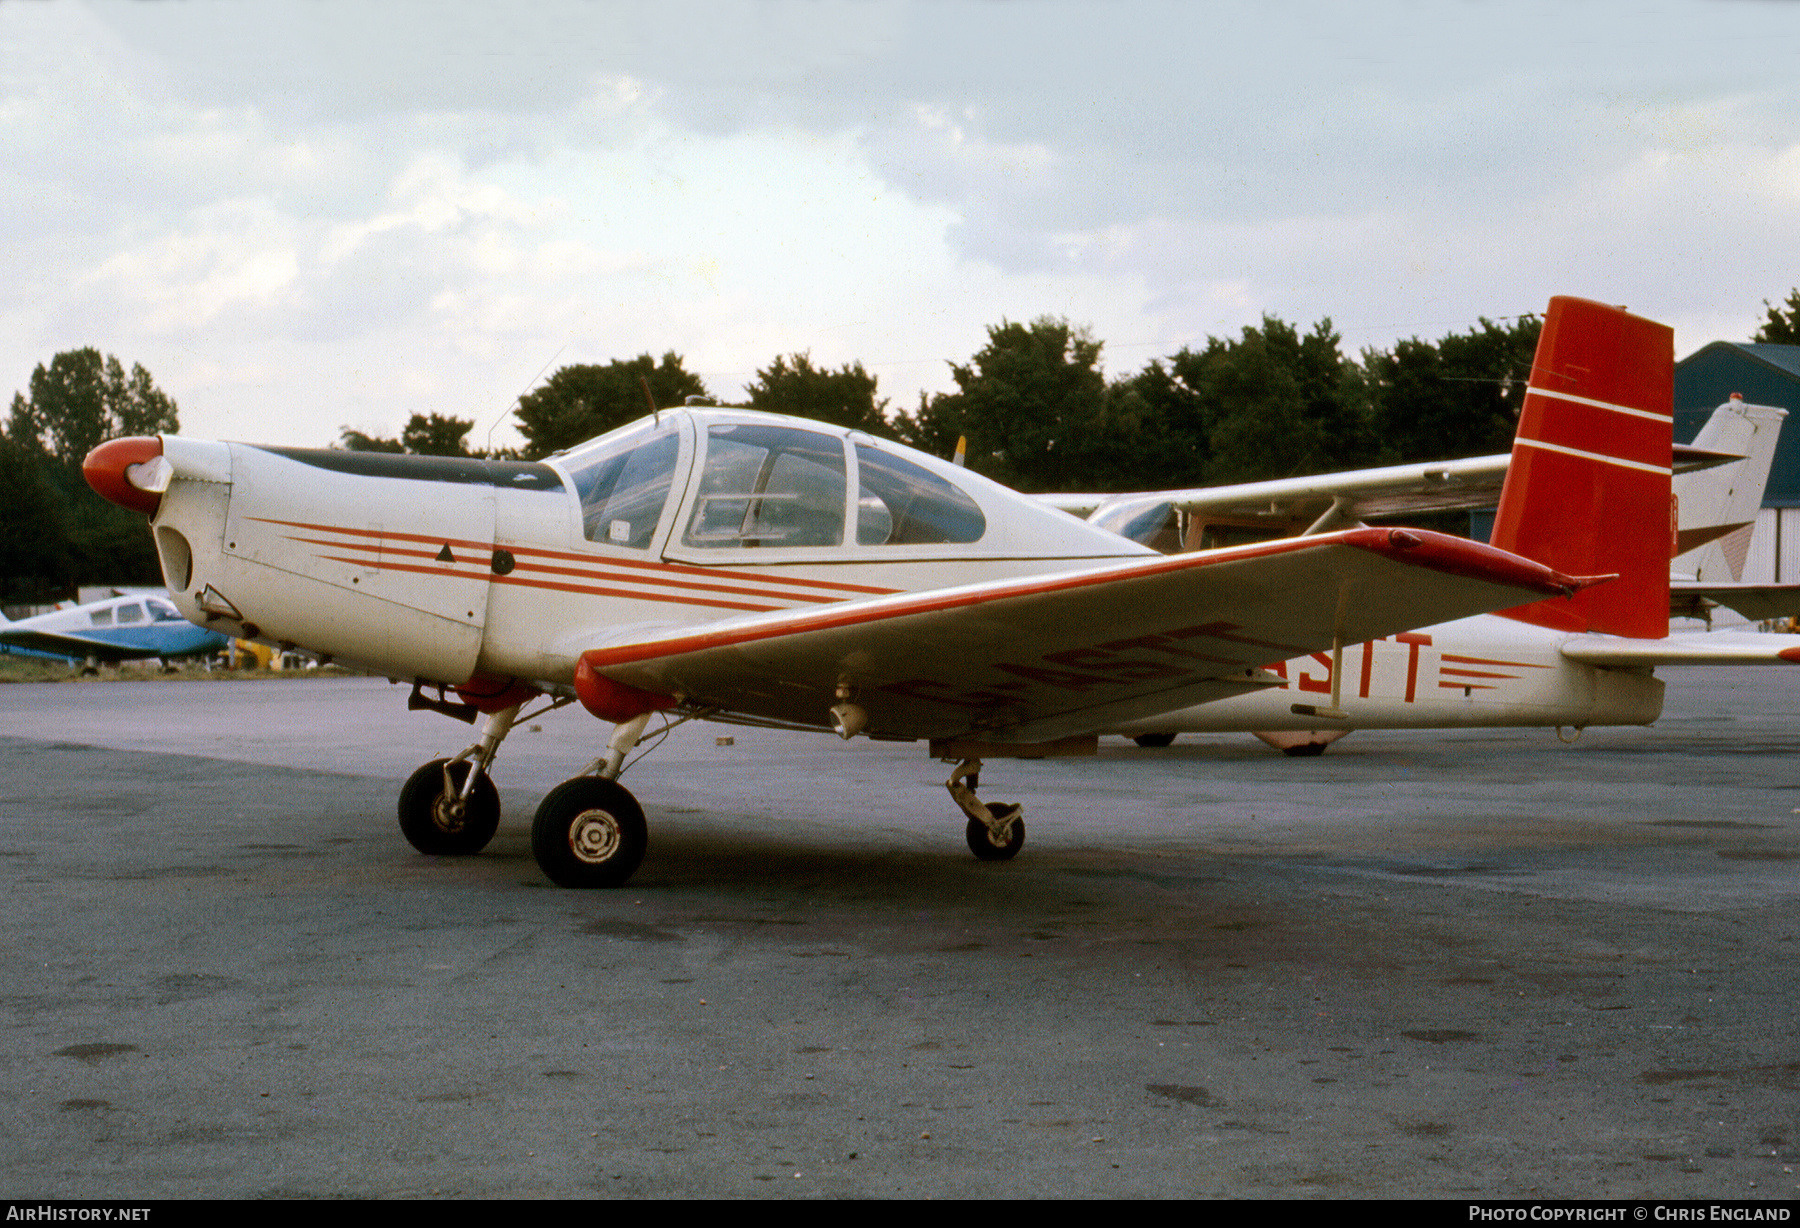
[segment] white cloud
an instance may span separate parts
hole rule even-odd
[[[1094,325],[1115,372],[1274,312],[1303,325],[1329,314],[1354,348],[1541,307],[1551,293],[1590,293],[1674,322],[1683,348],[1755,328],[1762,299],[1786,295],[1800,224],[1800,87],[1790,69],[1800,7],[1669,3],[1647,18],[1623,3],[1529,6],[972,3],[736,5],[192,3],[0,5],[0,226],[10,281],[0,296],[0,373],[19,385],[56,350],[92,343],[152,369],[195,432],[323,444],[345,423],[391,434],[415,411],[496,418],[540,366],[676,350],[727,395],[778,353],[808,349],[819,363],[866,362],[899,406],[949,384],[947,365],[982,345],[985,325],[1052,312]]]

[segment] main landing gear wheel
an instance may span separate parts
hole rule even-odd
[[[1172,732],[1137,734],[1133,740],[1140,748],[1165,748],[1173,744],[1177,735]]]
[[[969,848],[978,859],[985,861],[1004,861],[1012,859],[1022,847],[1025,837],[1025,829],[1022,818],[1014,817],[1002,837],[998,837],[990,824],[971,818],[966,825],[966,838]],[[1002,819],[1010,809],[1016,814],[1022,809],[1015,803],[990,804],[986,807],[994,819]]]
[[[480,852],[494,836],[500,817],[500,804],[496,788],[485,772],[480,774],[466,800],[458,797],[473,765],[461,760],[447,769],[451,787],[446,791],[446,760],[438,759],[421,766],[407,781],[401,791],[398,804],[399,825],[406,838],[419,852],[431,855],[470,855]]]
[[[639,867],[647,851],[647,825],[642,811],[632,794],[614,781],[596,777],[576,777],[556,787],[542,800],[533,823],[532,849],[539,866],[551,881],[565,888],[609,888],[623,885]]]

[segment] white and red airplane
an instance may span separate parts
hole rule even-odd
[[[1425,531],[1364,528],[1169,557],[1091,526],[951,464],[856,432],[749,412],[688,408],[661,413],[537,464],[250,446],[169,436],[111,440],[88,456],[84,472],[101,495],[148,514],[172,600],[194,621],[238,636],[294,646],[415,683],[412,705],[487,720],[461,754],[422,765],[401,790],[398,816],[407,839],[427,854],[474,854],[493,836],[500,807],[488,770],[524,705],[579,703],[615,728],[601,757],[542,799],[533,824],[533,852],[547,876],[563,886],[618,886],[639,866],[648,839],[641,807],[615,779],[656,714],[926,741],[933,757],[958,762],[946,784],[965,816],[968,845],[982,859],[1009,859],[1024,841],[1019,806],[983,804],[975,794],[982,757],[1092,753],[1099,731],[1282,685],[1261,663],[1378,642],[1412,628],[1536,601],[1540,619],[1585,620],[1598,573],[1581,565],[1574,574],[1490,546]],[[1545,522],[1510,529],[1521,546],[1580,561],[1557,541],[1594,537],[1582,521],[1622,499],[1622,514],[1667,524],[1668,398],[1633,372],[1670,363],[1669,330],[1600,304],[1558,299],[1567,345],[1553,355],[1568,435],[1584,453],[1517,470],[1521,506]],[[1664,483],[1614,483],[1610,456],[1639,450]]]

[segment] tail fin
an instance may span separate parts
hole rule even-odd
[[[1740,582],[1786,409],[1748,404],[1735,392],[1726,403],[1717,407],[1691,443],[1694,449],[1738,455],[1744,459],[1722,466],[1677,474],[1673,482],[1681,524],[1676,549],[1681,552],[1671,565],[1672,575],[1710,583]]]
[[[1563,630],[1600,632],[1638,638],[1665,638],[1669,615],[1669,567],[1674,537],[1671,485],[1673,342],[1671,328],[1596,302],[1562,296],[1552,299],[1545,317],[1492,536],[1492,544],[1573,575],[1619,574],[1617,581],[1506,612],[1506,617]]]

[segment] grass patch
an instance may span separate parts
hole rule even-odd
[[[246,680],[294,680],[354,676],[355,672],[333,665],[314,668],[281,670],[251,669],[230,670],[217,666],[209,670],[199,661],[179,661],[167,672],[155,658],[116,665],[100,665],[98,675],[83,676],[81,663],[68,664],[60,661],[12,654],[0,654],[0,683],[60,683],[101,684],[124,681],[201,682],[223,683]]]

